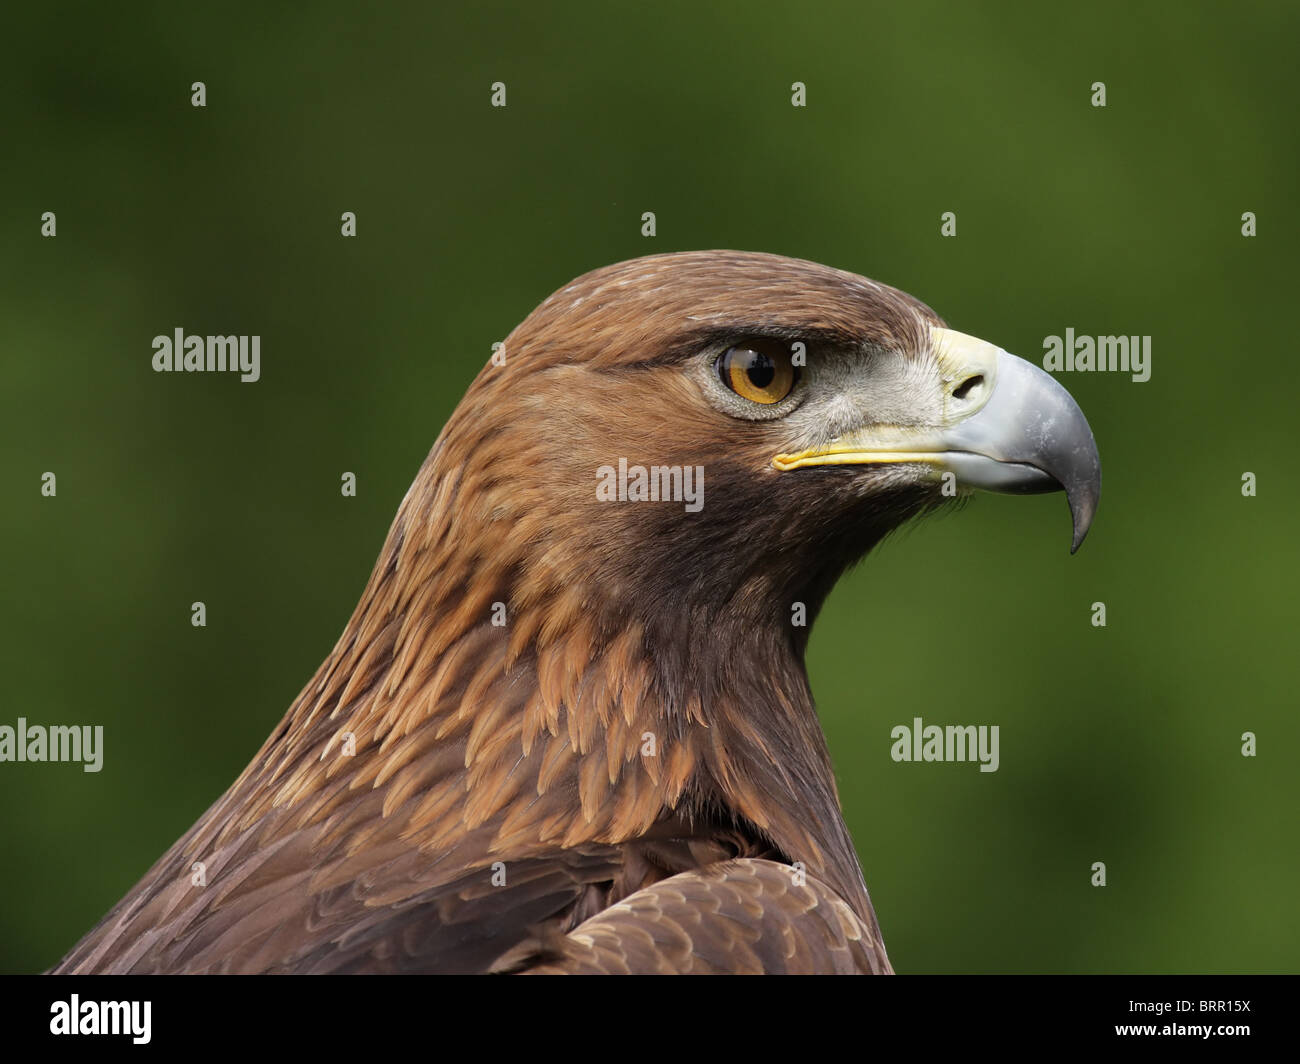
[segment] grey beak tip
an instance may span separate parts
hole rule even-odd
[[[1073,528],[1073,536],[1070,551],[1071,555],[1075,554],[1088,534],[1095,515],[1100,493],[1100,472],[1098,463],[1096,481],[1088,486],[1088,490],[1080,496],[1073,491],[1067,491],[1067,499],[1070,506]]]

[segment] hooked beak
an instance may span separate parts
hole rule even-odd
[[[922,464],[932,468],[936,479],[952,473],[958,485],[1002,493],[1029,494],[1064,490],[1073,518],[1072,554],[1081,546],[1095,515],[1101,484],[1100,460],[1094,439],[1083,413],[1068,392],[1047,372],[984,341],[937,326],[932,331],[932,351],[941,370],[943,393],[942,425],[913,427],[875,425],[853,432],[811,450],[775,456],[772,464],[781,471],[816,465]]]

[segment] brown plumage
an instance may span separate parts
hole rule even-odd
[[[902,292],[812,263],[734,251],[657,256],[596,270],[551,296],[507,338],[505,366],[486,365],[445,427],[401,505],[369,582],[339,642],[243,774],[56,969],[63,972],[890,971],[839,799],[802,661],[809,628],[791,624],[792,603],[803,602],[811,618],[843,569],[900,523],[944,500],[919,464],[828,465],[780,472],[772,458],[826,442],[845,403],[801,423],[731,409],[708,368],[716,351],[753,336],[807,345],[809,367],[843,365],[861,376],[894,355],[910,366],[930,365],[935,314]],[[596,469],[624,458],[631,464],[705,467],[705,506],[692,514],[679,503],[602,502],[596,497]],[[191,883],[194,863],[204,863],[206,886]],[[494,603],[504,604],[505,625],[493,624]]]

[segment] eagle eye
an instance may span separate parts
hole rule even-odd
[[[721,380],[731,391],[745,399],[764,405],[774,405],[789,395],[798,377],[798,367],[793,364],[791,352],[786,344],[774,339],[740,343],[729,348],[718,358],[717,367]]]

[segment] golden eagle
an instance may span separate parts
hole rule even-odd
[[[971,489],[1067,492],[1077,549],[1092,520],[1100,489],[1099,457],[1084,415],[1053,377],[989,344],[950,330],[929,308],[897,289],[818,264],[765,254],[713,251],[652,256],[597,269],[556,292],[515,329],[455,410],[403,500],[366,588],[341,638],[243,774],[55,969],[59,972],[508,972],[890,972],[890,965],[841,807],[803,661],[809,629],[795,615],[813,617],[841,573],[897,526]]]

